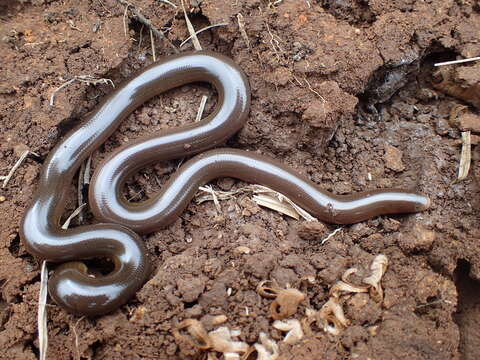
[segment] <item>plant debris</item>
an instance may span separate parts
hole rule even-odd
[[[200,321],[193,319],[187,319],[182,321],[172,333],[177,342],[181,342],[184,341],[196,348],[203,351],[210,351],[224,354],[223,355],[223,359],[235,360],[240,358],[240,354],[246,353],[248,351],[249,347],[247,343],[235,340],[241,333],[239,330],[231,330],[227,327],[221,327],[207,333],[203,325]],[[180,331],[182,330],[186,330],[187,334]]]
[[[373,300],[379,302],[383,300],[383,290],[380,284],[382,278],[388,266],[388,258],[384,255],[380,254],[374,258],[370,267],[372,274],[361,281],[369,286],[360,286],[352,284],[348,279],[350,276],[358,271],[356,268],[350,268],[345,271],[340,281],[338,281],[330,288],[328,301],[323,305],[319,311],[315,311],[311,309],[306,308],[306,316],[301,322],[303,330],[307,335],[312,335],[311,324],[316,323],[317,327],[333,335],[339,335],[343,329],[349,326],[350,322],[346,317],[343,310],[341,302],[343,297],[348,296],[352,293],[369,293]]]
[[[254,359],[259,360],[277,360],[279,357],[279,349],[278,345],[274,340],[270,339],[266,333],[260,331],[259,337],[260,343],[255,343],[249,350],[242,358],[242,360],[252,360]],[[254,356],[256,353],[256,359]]]
[[[39,346],[40,360],[46,360],[48,345],[48,339],[47,316],[46,307],[48,288],[48,277],[47,262],[43,260],[41,270],[41,276],[39,298],[38,310],[37,319],[38,335],[39,339]]]
[[[275,320],[281,320],[293,315],[297,312],[298,306],[305,299],[305,295],[297,289],[290,288],[286,289],[280,288],[274,281],[262,281],[257,287],[257,292],[263,297],[271,299],[274,299],[270,307],[270,314],[269,316]]]
[[[288,319],[283,321],[277,320],[273,323],[273,327],[283,332],[287,332],[286,336],[284,337],[283,342],[287,343],[292,345],[298,342],[302,339],[304,335],[300,321],[296,319]]]
[[[371,275],[363,279],[363,283],[370,285],[370,295],[375,301],[379,302],[383,301],[383,290],[380,284],[381,280],[387,269],[388,265],[388,259],[385,255],[381,254],[375,257],[370,267],[372,271]]]
[[[225,200],[233,198],[240,194],[248,193],[252,193],[254,194],[252,199],[260,206],[264,206],[281,213],[296,219],[297,221],[301,217],[307,221],[318,221],[318,220],[282,194],[262,185],[250,185],[231,191],[222,191],[214,190],[209,186],[199,187],[200,192],[196,194],[196,202],[200,204],[205,201]]]
[[[465,179],[468,175],[470,169],[471,159],[471,131],[462,132],[462,147],[459,167],[457,181],[461,181]]]
[[[21,155],[17,161],[6,176],[1,176],[0,179],[3,180],[2,188],[5,188],[15,172],[21,165],[27,157],[29,154],[33,154],[35,156],[39,157],[39,155],[35,153],[28,150],[25,150]]]
[[[182,340],[194,347],[203,350],[209,349],[213,346],[210,338],[207,332],[200,321],[193,319],[186,319],[179,324],[173,331],[172,333],[177,342]],[[186,330],[188,334],[181,332],[181,330]]]

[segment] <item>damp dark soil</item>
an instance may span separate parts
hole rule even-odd
[[[212,316],[227,315],[223,326],[242,331],[238,340],[254,345],[262,331],[279,344],[282,359],[480,359],[479,313],[480,250],[478,221],[480,161],[477,146],[479,65],[474,63],[444,67],[439,75],[434,62],[480,56],[480,8],[474,0],[269,0],[187,0],[187,12],[195,28],[224,23],[198,35],[202,47],[230,56],[247,74],[252,87],[252,106],[247,125],[228,142],[227,146],[257,151],[282,160],[329,191],[339,194],[378,188],[393,187],[415,189],[431,197],[432,208],[415,215],[381,217],[346,227],[321,244],[336,226],[313,226],[256,205],[247,193],[220,203],[221,211],[211,202],[191,203],[182,216],[166,229],[143,237],[155,268],[149,280],[131,301],[110,315],[94,318],[76,317],[48,300],[48,359],[184,359],[205,358],[206,354],[178,344],[171,332],[180,321],[191,318],[200,320],[210,330]],[[19,222],[34,193],[43,161],[60,138],[112,91],[110,84],[91,85],[76,80],[58,91],[50,105],[53,91],[75,76],[86,75],[111,79],[116,85],[153,61],[150,31],[114,0],[5,0],[0,5],[0,175],[5,176],[25,150],[32,151],[0,192],[0,350],[1,359],[36,359],[39,353],[36,319],[41,263],[27,253],[19,237]],[[285,344],[268,315],[271,300],[260,298],[255,289],[261,280],[270,280],[299,289],[306,297],[294,317],[301,320],[307,307],[318,311],[328,298],[328,290],[350,266],[366,270],[377,254],[386,254],[390,263],[382,282],[385,294],[383,303],[346,301],[344,311],[351,324],[336,337],[319,329],[294,345]],[[203,94],[209,96],[206,114],[215,106],[215,94],[203,84],[191,84],[158,96],[135,111],[93,156],[92,167],[114,149],[144,135],[192,122]],[[163,1],[131,0],[132,4],[177,46],[189,36],[179,0]],[[131,199],[147,199],[178,166],[180,159],[143,170],[128,182],[126,192]],[[472,130],[472,162],[468,178],[457,182],[463,130]],[[212,187],[223,190],[238,189],[246,184],[232,179],[213,181]],[[156,58],[173,53],[167,43],[154,38]],[[452,116],[464,104],[472,122],[452,121]],[[65,216],[76,208],[77,186],[73,182]],[[87,211],[82,223],[95,221]],[[190,41],[180,51],[193,50]]]

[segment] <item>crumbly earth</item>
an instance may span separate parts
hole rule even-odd
[[[248,74],[252,90],[252,108],[246,127],[228,142],[228,146],[258,151],[284,161],[329,191],[341,194],[390,186],[415,189],[431,196],[432,209],[415,215],[381,217],[343,228],[322,245],[321,241],[337,227],[312,225],[257,206],[245,194],[221,203],[221,212],[211,202],[191,203],[180,219],[166,229],[144,237],[154,269],[150,279],[130,302],[110,315],[94,318],[75,317],[48,301],[49,359],[196,359],[207,355],[175,341],[171,330],[186,318],[200,319],[210,331],[212,316],[227,315],[226,327],[242,330],[239,339],[253,345],[263,331],[280,344],[282,359],[480,359],[480,304],[478,300],[480,273],[478,210],[480,203],[478,184],[480,173],[478,148],[473,147],[471,172],[465,181],[456,182],[460,155],[460,130],[448,119],[455,106],[470,103],[470,111],[479,113],[470,99],[462,98],[461,86],[478,86],[478,74],[471,65],[457,66],[447,90],[432,86],[433,62],[480,55],[480,9],[476,1],[432,0],[282,0],[192,0],[185,3],[195,29],[219,23],[227,24],[199,34],[201,47],[228,55]],[[20,220],[34,193],[43,161],[59,139],[113,90],[109,84],[90,85],[76,81],[56,92],[53,105],[49,104],[54,90],[78,74],[111,79],[116,85],[154,60],[149,30],[125,12],[125,7],[114,0],[7,0],[0,3],[0,175],[6,175],[25,150],[33,151],[0,193],[0,346],[2,359],[35,359],[39,353],[36,319],[40,263],[26,252],[18,234]],[[270,280],[299,289],[307,296],[294,317],[302,320],[306,308],[320,309],[328,298],[328,290],[350,266],[366,271],[376,254],[386,254],[390,263],[382,283],[386,295],[382,304],[365,297],[352,296],[344,305],[345,314],[352,324],[335,337],[317,329],[294,346],[281,343],[283,335],[273,328],[268,314],[271,300],[262,298],[254,291],[261,280]],[[207,114],[215,106],[215,94],[203,84],[190,84],[157,97],[135,111],[93,156],[93,170],[106,154],[132,139],[193,121],[202,95],[208,95]],[[172,0],[177,8],[163,1],[130,0],[140,11],[176,45],[189,36],[179,0]],[[148,198],[180,163],[173,161],[143,170],[127,183],[126,195],[136,200]],[[222,179],[211,184],[226,191],[246,185],[242,182]],[[167,44],[155,39],[156,57],[173,53]],[[76,186],[73,182],[66,216],[76,208]],[[83,222],[94,221],[87,212]],[[180,49],[192,50],[191,42]]]

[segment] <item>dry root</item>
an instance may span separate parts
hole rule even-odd
[[[263,297],[271,299],[275,299],[272,303],[270,309],[270,314],[269,316],[275,320],[281,320],[293,315],[297,312],[298,305],[305,299],[305,295],[303,293],[296,289],[291,288],[287,289],[280,288],[275,282],[269,281],[262,281],[257,287],[257,292]]]

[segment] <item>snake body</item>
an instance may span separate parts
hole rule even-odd
[[[217,149],[204,151],[223,143],[243,126],[247,118],[250,105],[250,91],[247,79],[238,66],[225,56],[205,51],[170,56],[149,66],[118,88],[99,105],[80,126],[70,132],[50,153],[43,166],[37,191],[23,218],[20,228],[21,236],[28,251],[38,258],[63,264],[57,267],[49,283],[49,292],[54,301],[71,312],[86,315],[98,315],[110,312],[129,300],[149,277],[150,265],[142,240],[137,234],[155,231],[174,221],[187,206],[199,186],[217,177],[227,176],[265,185],[287,196],[318,218],[331,223],[344,224],[354,223],[380,215],[421,211],[429,207],[429,198],[414,192],[390,189],[369,191],[346,196],[336,196],[321,189],[307,178],[275,160],[252,152],[232,149]],[[103,223],[62,230],[59,224],[73,177],[83,161],[106,140],[132,111],[149,99],[170,89],[193,82],[208,82],[219,92],[217,106],[214,112],[200,122],[166,131],[133,142],[115,151],[98,167],[90,185],[89,200],[93,215]],[[129,203],[121,194],[126,178],[141,168],[155,162],[198,154],[178,170],[157,195],[142,203]],[[79,260],[100,257],[110,258],[114,264],[114,270],[105,276],[89,277],[87,266]]]

